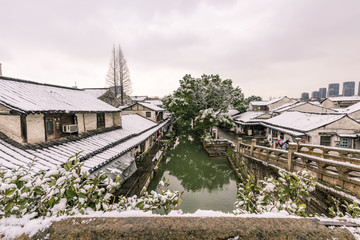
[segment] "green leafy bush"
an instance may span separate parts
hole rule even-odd
[[[120,188],[119,177],[114,180],[110,179],[102,172],[90,176],[89,174],[80,170],[83,165],[80,161],[77,154],[69,158],[68,162],[61,167],[47,171],[41,171],[35,174],[31,170],[35,160],[26,166],[17,169],[13,171],[9,170],[0,172],[0,218],[13,216],[22,217],[29,214],[31,218],[66,215],[85,214],[95,211],[112,211],[141,210],[145,211],[157,209],[163,207],[167,209],[167,213],[176,206],[180,199],[180,193],[162,188],[161,193],[154,192],[140,197],[134,196],[130,198],[120,197],[119,201],[112,195]]]

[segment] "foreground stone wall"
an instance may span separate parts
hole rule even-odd
[[[227,239],[237,237],[240,239],[339,239],[355,239],[351,233],[347,230],[342,228],[329,228],[316,221],[308,219],[278,218],[248,218],[226,217],[208,217],[204,218],[198,217],[131,217],[127,218],[72,218],[53,223],[50,228],[32,237],[38,239],[46,236],[49,239]]]

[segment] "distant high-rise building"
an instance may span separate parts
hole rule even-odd
[[[326,96],[327,90],[326,88],[321,88],[319,89],[320,97],[321,98],[326,98],[327,94]]]
[[[360,83],[359,81],[358,88],[358,96],[360,96]]]
[[[354,96],[355,88],[355,83],[354,81],[350,81],[348,82],[344,82],[343,85],[343,96]]]
[[[334,97],[339,96],[339,83],[331,83],[333,84],[329,84],[328,91],[328,97]]]
[[[309,100],[309,94],[310,93],[305,92],[301,93],[301,100]]]
[[[320,92],[318,91],[313,91],[312,94],[312,99],[319,98],[320,98]]]

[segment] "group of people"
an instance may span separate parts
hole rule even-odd
[[[287,140],[284,142],[280,139],[278,139],[276,143],[276,148],[280,148],[286,150],[290,149],[289,148],[289,142],[291,141]]]

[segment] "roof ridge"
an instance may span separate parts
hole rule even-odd
[[[7,77],[3,76],[0,76],[0,80],[3,80],[12,81],[24,83],[38,85],[44,86],[48,86],[53,87],[66,89],[80,91],[85,91],[82,89],[69,87],[57,85],[45,83],[41,83],[33,81],[20,79],[16,78]]]

